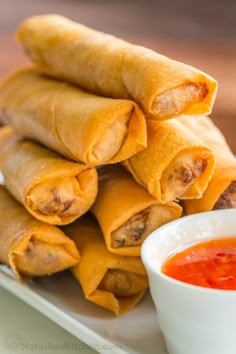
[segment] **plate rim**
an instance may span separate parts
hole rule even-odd
[[[65,312],[36,292],[30,288],[30,285],[25,283],[20,283],[2,270],[0,268],[0,286],[9,291],[17,297],[51,320],[58,325],[79,339],[90,347],[97,352],[103,354],[107,354],[109,350],[104,348],[107,346],[114,345],[114,343],[108,340],[77,320],[71,317]],[[129,354],[127,350],[122,349],[117,346],[116,349],[116,354]],[[95,339],[96,345],[94,342]]]

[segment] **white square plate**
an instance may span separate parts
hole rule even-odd
[[[0,285],[39,311],[72,334],[100,353],[133,354],[166,354],[164,342],[159,327],[155,309],[149,293],[147,293],[142,302],[137,307],[126,314],[118,318],[107,311],[89,302],[85,299],[80,286],[69,271],[49,277],[40,278],[27,284],[22,284],[15,280],[9,268],[1,264],[0,269]]]

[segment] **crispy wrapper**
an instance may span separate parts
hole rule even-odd
[[[66,269],[76,265],[80,258],[79,253],[73,241],[66,237],[64,233],[56,227],[34,219],[24,208],[14,200],[3,186],[0,186],[0,262],[4,263],[10,266],[18,279],[19,281],[26,280],[31,277],[35,277],[49,275]]]
[[[141,246],[145,238],[154,230],[164,224],[180,217],[182,213],[182,209],[176,202],[170,202],[162,204],[149,194],[146,189],[139,185],[125,169],[117,165],[112,165],[99,169],[99,191],[95,202],[92,207],[91,211],[97,219],[102,230],[108,250],[114,253],[127,256],[136,256],[140,255]]]
[[[67,80],[80,86],[89,91],[109,97],[120,98],[131,98],[139,104],[148,116],[158,119],[166,119],[183,114],[207,114],[211,112],[217,89],[217,84],[214,79],[197,69],[154,52],[146,48],[134,45],[112,36],[96,31],[58,15],[45,15],[28,18],[17,30],[17,37],[29,57],[43,71],[53,76]]]
[[[195,117],[189,121],[189,117],[182,116],[179,121],[192,132],[193,132],[214,151],[216,159],[216,167],[213,175],[208,185],[208,186],[201,199],[184,201],[183,205],[186,213],[191,214],[215,209],[236,208],[236,162],[235,158],[222,134],[209,117],[201,116]]]
[[[102,234],[96,221],[90,216],[86,215],[79,219],[74,223],[62,228],[66,233],[76,244],[80,251],[81,257],[81,261],[79,265],[72,268],[72,272],[81,285],[86,299],[111,311],[117,315],[119,315],[133,308],[141,299],[148,285],[148,281],[145,269],[141,261],[140,257],[126,257],[113,254],[107,250]]]
[[[69,84],[45,77],[35,69],[25,69],[15,73],[3,82],[0,88],[0,114],[5,124],[12,125],[19,134],[38,141],[61,154],[73,160],[83,162],[90,165],[97,165],[121,161],[131,156],[146,147],[146,124],[144,116],[137,104],[129,100],[118,100],[102,97],[87,93]]]
[[[64,158],[33,142],[22,140],[22,138],[15,134],[11,127],[3,127],[0,131],[0,168],[3,174],[6,187],[15,198],[37,219],[55,225],[64,225],[70,223],[83,214],[91,207],[97,195],[98,183],[97,173],[95,168],[79,163],[75,163]]]
[[[179,122],[176,118],[168,121],[160,122],[152,120],[147,120],[148,140],[148,145],[146,149],[122,163],[131,173],[138,183],[144,186],[149,192],[153,196],[163,203],[177,199],[185,199],[200,198],[207,187],[209,181],[214,171],[215,161],[214,155],[212,150]]]

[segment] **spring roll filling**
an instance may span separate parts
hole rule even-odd
[[[95,158],[100,161],[107,161],[114,157],[118,152],[124,143],[128,135],[128,125],[130,117],[133,113],[128,113],[119,119],[113,124],[107,128],[103,135],[101,139],[96,142],[93,146],[92,153]]]
[[[154,101],[152,105],[152,111],[156,114],[161,118],[166,118],[170,116],[174,116],[180,114],[195,104],[199,103],[206,97],[208,93],[208,89],[206,83],[191,83],[191,82],[184,85],[175,88],[165,92],[157,96]]]
[[[203,174],[207,167],[208,162],[206,158],[200,157],[196,157],[187,153],[183,153],[178,155],[178,156],[166,170],[163,175],[161,186],[162,193],[166,196],[165,200],[171,201],[182,196],[187,189],[199,179],[202,174]],[[172,167],[174,163],[174,169]]]
[[[147,277],[141,275],[118,269],[109,269],[99,285],[98,289],[110,292],[117,296],[126,297],[134,295],[144,290],[148,287],[148,282]]]
[[[48,275],[64,270],[64,269],[74,265],[76,262],[75,258],[67,251],[63,245],[45,243],[32,237],[28,244],[27,248],[23,254],[14,254],[14,262],[15,266],[19,273],[23,274],[27,276],[41,276]]]
[[[214,206],[213,210],[219,209],[236,208],[236,181],[234,181],[230,183],[230,184],[221,195],[218,200]]]
[[[161,225],[167,222],[171,219],[172,214],[169,208],[163,208],[157,204],[147,208],[138,213],[134,214],[130,219],[117,229],[111,233],[112,241],[112,247],[116,248],[123,247],[128,247],[137,246],[141,245],[146,237],[154,230]]]
[[[68,216],[77,215],[81,209],[81,205],[83,202],[83,197],[81,191],[81,187],[80,180],[84,181],[83,180],[83,176],[88,171],[84,170],[86,171],[82,171],[78,177],[66,177],[59,179],[36,185],[31,189],[30,194],[26,198],[27,206],[31,209],[44,215],[61,215],[65,217]],[[82,187],[86,187],[82,185]]]

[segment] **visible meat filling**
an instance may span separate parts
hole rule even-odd
[[[124,270],[114,269],[109,269],[104,277],[101,282],[98,288],[102,290],[110,292],[117,296],[125,297],[134,295],[144,290],[148,287],[148,282],[147,277],[133,273]]]
[[[133,216],[124,224],[114,232],[112,234],[112,246],[116,248],[120,247],[129,246],[136,246],[141,245],[145,231],[147,230],[147,225],[148,213],[147,211],[143,211],[143,212],[136,214]]]
[[[152,105],[152,109],[159,117],[164,119],[170,117],[168,116],[173,116],[178,115],[182,113],[193,105],[199,103],[206,97],[208,93],[208,89],[205,83],[189,83],[184,85],[183,85],[163,93],[157,96]]]
[[[204,171],[207,166],[207,161],[202,159],[198,159],[194,161],[193,160],[193,165],[188,167],[182,167],[179,171],[175,171],[177,175],[175,177],[179,178],[181,182],[182,179],[182,183],[185,187],[185,185],[188,185],[196,179],[199,178]]]
[[[167,184],[166,188],[163,188],[163,192],[168,193],[168,197],[167,200],[174,200],[184,194],[184,193],[189,187],[192,184],[200,177],[205,170],[207,166],[207,160],[202,158],[198,158],[200,159],[192,160],[188,159],[185,163],[183,159],[179,165],[176,161],[176,168],[172,173],[168,175],[167,180]]]
[[[33,210],[38,211],[45,215],[76,215],[80,207],[79,204],[81,201],[78,197],[78,180],[74,177],[68,177],[63,179],[38,185],[33,188],[30,194],[27,198],[27,203],[29,207]]]
[[[171,210],[165,207],[164,209],[161,205],[153,205],[134,215],[126,222],[111,234],[112,238],[112,247],[116,248],[123,247],[129,247],[140,246],[143,242],[146,237],[154,230],[158,227],[172,220],[173,216]]]
[[[221,195],[220,197],[214,206],[213,210],[219,209],[236,208],[236,181],[233,181],[228,187]]]

